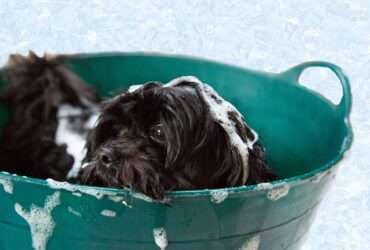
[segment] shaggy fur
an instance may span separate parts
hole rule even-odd
[[[248,163],[249,167],[248,181],[243,180],[243,166],[242,157],[231,143],[227,134],[221,125],[210,116],[209,108],[202,97],[198,84],[184,81],[174,86],[164,87],[154,82],[146,84],[142,87],[132,92],[126,92],[105,102],[102,113],[96,126],[88,137],[85,165],[78,180],[84,184],[115,187],[121,188],[128,187],[158,200],[164,199],[166,190],[178,190],[233,187],[247,184],[251,184],[273,180],[275,176],[266,164],[264,151],[259,142],[255,143],[253,149],[249,151]],[[231,112],[228,117],[234,122],[236,131],[244,141],[253,140],[254,135],[244,122],[240,122],[235,113]]]
[[[9,84],[1,91],[0,100],[9,110],[10,117],[2,133],[0,148],[0,170],[21,175],[39,178],[52,178],[58,180],[65,180],[68,172],[73,165],[74,159],[66,150],[66,145],[57,145],[55,139],[58,123],[57,112],[59,107],[64,104],[79,108],[89,113],[86,102],[97,103],[99,98],[95,90],[91,88],[61,64],[62,58],[39,57],[31,52],[28,57],[17,55],[12,55],[4,71],[3,78]]]

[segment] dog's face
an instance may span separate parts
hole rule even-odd
[[[87,155],[80,179],[82,183],[102,186],[121,187],[128,187],[159,200],[163,198],[165,191],[171,190],[213,188],[220,188],[241,185],[243,184],[243,158],[230,142],[229,138],[223,127],[210,115],[209,108],[201,94],[198,84],[184,81],[172,86],[163,86],[157,83],[149,83],[132,92],[126,92],[110,100],[103,105],[103,110],[96,127],[89,136],[87,144]],[[239,127],[243,129],[244,125],[238,124]]]

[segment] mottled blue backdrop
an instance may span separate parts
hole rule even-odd
[[[356,138],[352,149],[352,153],[342,168],[330,192],[324,201],[303,250],[369,250],[370,238],[370,159],[369,155],[370,127],[370,0],[264,0],[225,0],[181,1],[165,0],[159,1],[139,0],[131,1],[109,0],[82,1],[52,0],[19,1],[11,0],[0,0],[0,63],[6,63],[8,54],[18,52],[25,53],[31,49],[39,53],[46,51],[60,53],[108,51],[154,51],[195,55],[256,69],[277,72],[304,61],[313,60],[326,60],[342,66],[351,79],[354,98],[352,120]],[[324,70],[308,70],[300,80],[307,85],[326,95],[335,102],[342,96],[338,82],[331,73]]]

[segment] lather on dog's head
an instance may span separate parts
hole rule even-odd
[[[128,187],[158,200],[164,199],[166,191],[173,190],[232,187],[247,184],[247,177],[250,183],[271,180],[273,175],[266,165],[264,157],[264,152],[258,142],[251,148],[247,150],[247,143],[258,139],[246,125],[235,110],[228,110],[226,120],[233,125],[234,134],[225,124],[225,120],[220,120],[210,106],[210,99],[222,106],[225,101],[213,93],[208,92],[209,100],[205,98],[207,93],[204,89],[204,85],[191,78],[184,78],[166,86],[154,82],[148,83],[135,90],[126,92],[108,101],[103,105],[103,109],[97,125],[92,131],[87,142],[87,155],[85,159],[85,165],[80,176],[81,183],[102,186],[121,187]],[[245,146],[245,151],[240,150],[240,146]],[[235,136],[239,137],[240,141],[236,140]]]

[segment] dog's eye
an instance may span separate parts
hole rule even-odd
[[[150,129],[150,136],[153,140],[158,142],[162,142],[164,141],[164,137],[163,128],[161,124],[158,124],[154,126]]]

